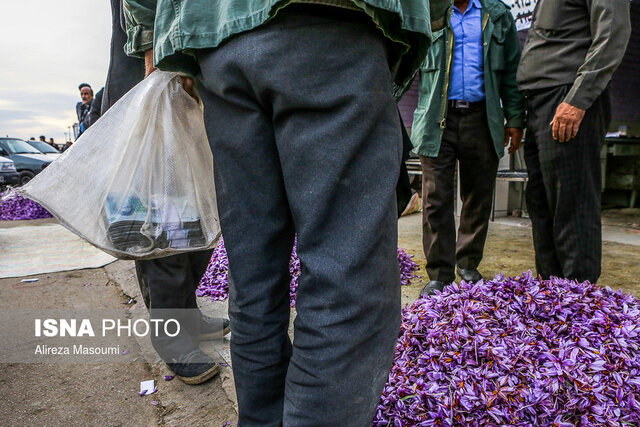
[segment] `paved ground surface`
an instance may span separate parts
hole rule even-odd
[[[236,419],[235,403],[228,397],[233,395],[230,368],[225,367],[220,375],[209,382],[198,386],[188,386],[175,379],[166,383],[162,377],[171,373],[163,363],[157,362],[147,342],[130,339],[129,348],[137,347],[152,363],[146,363],[143,357],[133,363],[87,364],[0,364],[0,426],[27,426],[36,425],[59,426],[151,426],[161,424],[180,426],[187,425],[219,425]],[[133,280],[132,262],[119,261],[104,268],[41,275],[35,283],[22,283],[20,279],[0,279],[0,311],[15,308],[79,308],[110,309],[137,308],[138,303],[124,305],[138,294],[130,291]],[[159,393],[142,397],[138,396],[140,381],[156,379]],[[222,355],[216,355],[217,360],[224,361]]]
[[[478,270],[486,277],[493,277],[497,273],[501,272],[511,277],[529,270],[535,271],[534,253],[529,220],[514,219],[512,220],[498,220],[490,224],[484,258]],[[640,231],[633,229],[606,225],[604,235],[602,273],[599,283],[604,286],[609,286],[614,289],[621,289],[640,298]],[[399,246],[406,249],[411,254],[415,255],[414,260],[420,264],[422,279],[414,281],[411,285],[403,289],[403,303],[410,303],[418,296],[419,292],[428,280],[424,267],[425,263],[421,240],[421,213],[402,218],[399,224]],[[637,223],[638,219],[626,217],[628,222]],[[622,244],[617,241],[624,241],[635,244]]]
[[[135,346],[152,362],[146,363],[144,357],[134,363],[90,364],[0,364],[0,425],[32,425],[67,426],[71,425],[148,426],[161,424],[174,425],[223,425],[226,421],[236,422],[233,386],[230,368],[225,366],[220,376],[201,386],[186,386],[176,379],[166,383],[161,379],[169,372],[165,365],[153,360],[153,352],[145,341],[133,341],[128,345]],[[0,310],[15,308],[121,308],[125,305],[137,310],[140,301],[127,305],[131,297],[139,299],[131,262],[119,261],[104,268],[42,275],[36,283],[22,283],[21,279],[0,279]],[[517,275],[534,267],[530,228],[523,221],[516,221],[516,226],[497,223],[491,224],[484,260],[480,269],[487,278],[501,271],[508,275]],[[628,291],[640,297],[640,247],[605,241],[604,248],[602,284]],[[420,213],[402,219],[399,224],[399,244],[424,268],[421,243]],[[411,303],[428,280],[423,269],[421,278],[403,289],[403,303]],[[152,396],[138,397],[140,380],[157,379],[160,391]],[[219,360],[228,363],[228,340],[222,344],[204,349]],[[202,305],[221,315],[226,311],[226,304],[201,300]],[[20,225],[0,223],[0,227]],[[632,241],[637,241],[636,234],[631,234]],[[151,405],[153,399],[159,405]]]

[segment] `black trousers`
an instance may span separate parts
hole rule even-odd
[[[213,250],[207,250],[175,255],[156,259],[139,261],[135,262],[137,278],[145,304],[148,309],[152,319],[177,319],[181,326],[180,334],[172,338],[161,333],[151,335],[151,341],[154,348],[164,361],[170,361],[189,351],[198,347],[199,322],[201,314],[197,304],[195,292],[211,258]]]
[[[449,283],[455,280],[455,265],[467,269],[477,268],[482,260],[491,210],[493,191],[499,162],[489,130],[485,106],[480,106],[469,110],[449,110],[446,129],[444,131],[438,156],[434,158],[430,157],[420,156],[423,174],[423,246],[427,262],[426,269],[431,280],[437,280]],[[454,209],[456,163],[459,168],[462,207],[456,240]]]
[[[197,53],[201,71],[199,78],[207,131],[214,154],[217,202],[229,261],[230,292],[231,352],[241,426],[370,426],[391,365],[400,322],[400,288],[397,255],[397,221],[396,190],[402,154],[401,126],[392,92],[392,82],[383,39],[367,15],[305,5],[287,7],[265,25],[233,37],[216,49]],[[302,272],[298,292],[293,344],[289,338],[289,261],[295,233]]]
[[[527,206],[532,220],[537,272],[545,279],[554,276],[596,283],[601,273],[602,238],[601,233],[601,176],[600,151],[611,116],[610,96],[607,88],[586,113],[576,138],[566,143],[558,143],[553,138],[550,124],[558,106],[564,99],[571,86],[562,86],[556,88],[527,94],[528,114],[527,134],[524,147],[529,179],[526,195]]]
[[[170,361],[196,347],[200,313],[197,307],[195,291],[206,269],[213,250],[193,252],[162,258],[135,262],[138,281],[143,298],[152,318],[178,318],[182,326],[182,332],[176,337],[156,336],[152,335],[152,344],[163,360]],[[112,16],[112,34],[109,69],[103,95],[102,110],[103,114],[126,93],[144,78],[144,60],[127,56],[124,52],[123,47],[126,41],[126,35],[123,29],[122,0],[111,0]]]
[[[403,149],[402,160],[400,168],[400,174],[396,189],[397,204],[398,218],[402,214],[413,196],[413,192],[411,188],[408,172],[405,162],[410,156],[410,153],[413,147],[409,136],[400,116],[403,145]]]
[[[144,78],[145,68],[143,59],[127,56],[124,52],[124,46],[127,40],[127,36],[124,30],[124,18],[122,6],[122,0],[111,0],[112,24],[112,33],[110,47],[110,59],[108,71],[102,99],[101,113],[103,114],[127,92]]]

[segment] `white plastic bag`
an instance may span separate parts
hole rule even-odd
[[[155,71],[118,101],[61,156],[19,191],[42,205],[70,230],[106,252],[122,259],[147,259],[214,247],[220,235],[213,176],[213,159],[205,132],[202,107],[182,89],[180,78],[174,73]]]

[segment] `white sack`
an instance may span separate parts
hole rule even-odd
[[[71,231],[108,253],[123,259],[147,259],[214,247],[220,234],[213,175],[213,159],[205,131],[202,106],[182,89],[179,76],[174,73],[155,71],[118,101],[61,156],[19,191],[25,196],[41,204]]]

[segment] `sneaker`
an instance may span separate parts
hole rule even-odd
[[[187,353],[182,355],[170,362],[166,362],[169,369],[175,373],[178,378],[186,384],[193,385],[205,382],[217,374],[221,369],[220,365],[199,349],[195,349]]]
[[[230,320],[223,318],[215,318],[202,315],[200,322],[200,329],[199,340],[212,340],[219,339],[226,335],[230,332]]]

